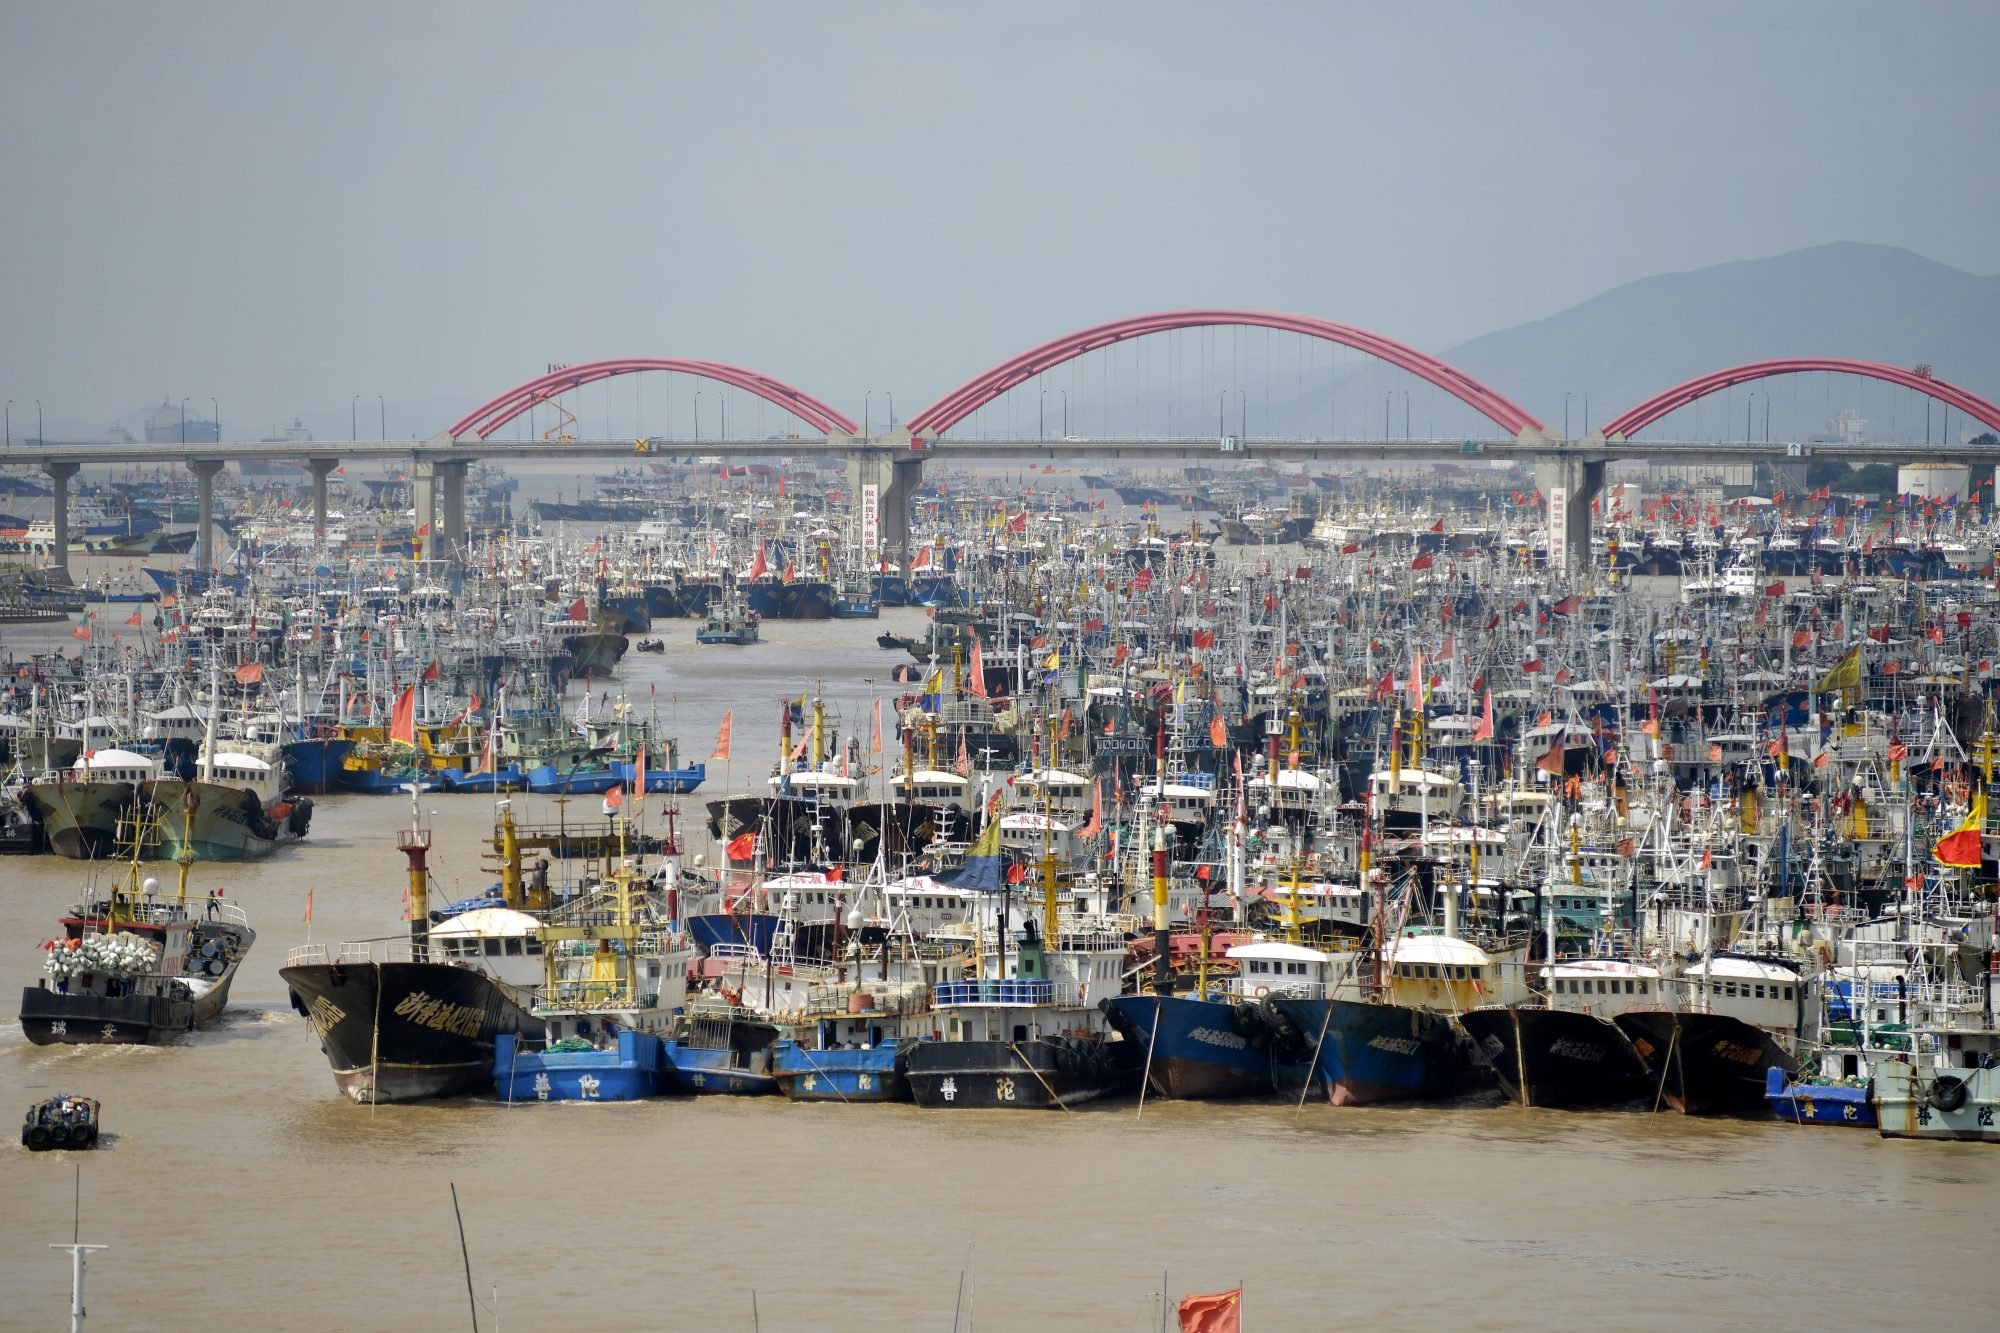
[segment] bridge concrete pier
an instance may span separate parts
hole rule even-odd
[[[74,461],[50,461],[42,463],[42,469],[51,479],[53,494],[52,524],[53,528],[52,566],[67,577],[69,570],[68,558],[69,548],[69,482],[79,470],[80,464]]]
[[[433,542],[433,530],[436,519],[435,485],[436,481],[436,465],[428,458],[418,458],[413,464],[410,487],[413,506],[414,557],[419,560],[426,559]]]
[[[922,479],[923,453],[911,450],[908,430],[899,430],[889,435],[876,437],[828,436],[829,448],[849,448],[849,485],[857,497],[863,497],[866,487],[876,487],[877,537],[881,554],[891,555],[905,571],[910,557],[910,509],[912,496]]]
[[[1605,461],[1560,454],[1535,457],[1535,483],[1544,498],[1548,515],[1548,567],[1573,572],[1588,568],[1592,559],[1591,540],[1592,528],[1590,504],[1602,491]]]
[[[312,477],[313,495],[313,529],[315,546],[321,546],[325,543],[328,509],[328,477],[341,465],[338,458],[308,458],[307,467]]]
[[[197,533],[197,564],[201,570],[212,570],[215,566],[214,533],[214,480],[226,465],[223,459],[193,459],[187,463],[197,480],[198,504]]]
[[[457,559],[464,546],[466,538],[465,489],[469,463],[462,461],[451,461],[434,464],[436,474],[441,485],[443,548],[446,558]]]

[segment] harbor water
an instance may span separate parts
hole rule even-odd
[[[482,1328],[752,1328],[777,1329],[1157,1329],[1160,1294],[1244,1287],[1247,1328],[1408,1327],[1979,1326],[2000,1290],[1989,1261],[2000,1161],[1992,1146],[1895,1140],[1753,1119],[1524,1110],[1485,1096],[1450,1105],[1351,1107],[1115,1101],[1037,1115],[720,1098],[505,1107],[493,1100],[359,1107],[340,1097],[310,1029],[289,1007],[277,970],[295,944],[397,934],[404,874],[394,835],[411,817],[405,798],[321,797],[308,839],[254,865],[194,867],[191,895],[218,888],[243,903],[259,933],[224,1019],[173,1047],[30,1047],[14,1024],[0,1034],[0,1090],[15,1112],[60,1091],[101,1099],[105,1146],[87,1155],[0,1149],[0,1328],[57,1328],[68,1310],[68,1259],[47,1246],[71,1240],[74,1163],[82,1163],[81,1239],[113,1247],[93,1258],[86,1293],[93,1327],[407,1329],[470,1326],[450,1188],[456,1185]],[[625,659],[621,689],[639,712],[654,710],[690,761],[710,753],[723,711],[733,709],[734,760],[682,804],[694,833],[704,798],[764,782],[776,753],[780,701],[814,689],[868,747],[873,701],[902,694],[875,634],[921,632],[923,612],[908,609],[874,622],[769,623],[755,648],[696,648],[692,622],[663,627],[667,653]],[[41,940],[84,887],[89,868],[53,857],[0,859],[0,985],[11,998],[39,976]],[[480,891],[492,797],[424,795],[439,898]],[[62,632],[7,630],[15,654],[50,647]],[[558,817],[547,798],[513,797],[525,819]],[[597,797],[578,797],[559,817],[600,820]]]

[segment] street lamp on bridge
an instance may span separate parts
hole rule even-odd
[[[1066,441],[1069,437],[1067,393],[1066,388],[1058,390],[1061,394],[1062,430],[1063,436]]]
[[[378,394],[378,407],[380,414],[381,437],[385,445],[387,440],[386,425],[386,404],[384,396]]]
[[[215,397],[211,395],[212,415],[212,423],[215,428],[215,438],[219,444],[221,437],[219,403]]]
[[[693,439],[700,440],[699,417],[700,402],[703,390],[697,389],[694,397],[693,420]]]
[[[43,423],[43,412],[41,400],[35,400],[37,409],[37,445],[47,445]]]
[[[864,393],[864,439],[872,434],[871,425],[872,389]]]
[[[895,428],[895,416],[892,391],[884,390],[888,406],[888,431],[893,432]]]
[[[1038,408],[1038,440],[1046,441],[1045,420],[1046,396],[1046,388],[1042,387],[1039,391]]]
[[[7,399],[5,406],[5,447],[11,450],[11,399]]]
[[[185,446],[187,442],[187,406],[188,398],[184,397],[180,404],[180,415],[181,443]]]
[[[360,395],[357,393],[352,396],[350,408],[350,441],[358,440],[358,402]]]

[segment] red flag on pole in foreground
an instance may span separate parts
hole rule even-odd
[[[1552,747],[1536,761],[1536,766],[1539,770],[1558,775],[1563,774],[1565,767],[1565,756],[1563,746],[1559,743]]]
[[[710,759],[726,762],[730,759],[731,737],[733,718],[733,709],[726,711],[719,725],[715,749]]]
[[[313,904],[314,888],[309,887],[303,919],[305,922],[310,923],[313,919]]]
[[[754,856],[756,836],[754,831],[740,833],[727,844],[725,854],[729,861],[748,861]]]
[[[1177,1307],[1179,1333],[1241,1333],[1241,1287],[1226,1292],[1190,1295],[1182,1298]]]
[[[977,697],[987,697],[988,692],[986,685],[982,650],[980,640],[975,636],[972,645],[968,685],[971,694]]]

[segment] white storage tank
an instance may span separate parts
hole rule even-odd
[[[1965,465],[1936,462],[1903,465],[1898,471],[1898,493],[1921,499],[1944,500],[1954,498],[1965,500],[1970,486],[1970,468]]]

